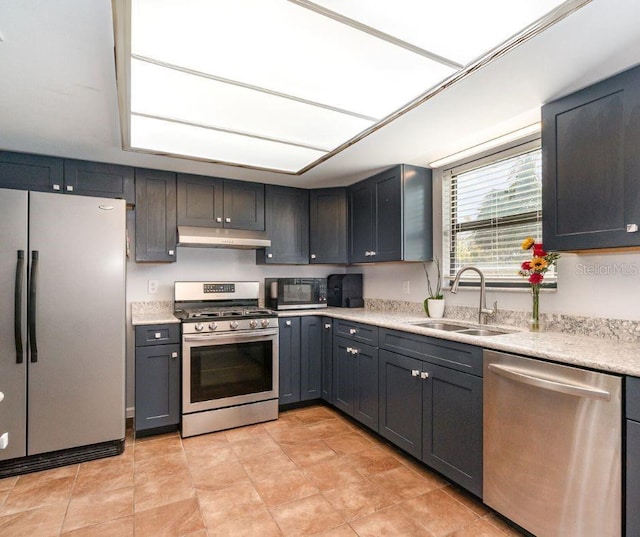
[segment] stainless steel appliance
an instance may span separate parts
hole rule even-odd
[[[265,278],[265,304],[270,308],[277,310],[290,310],[323,308],[327,308],[327,282],[326,278]]]
[[[484,475],[483,498],[485,503],[538,537],[556,536],[569,537],[615,537],[621,534],[621,377],[484,350]]]
[[[175,282],[175,313],[182,321],[182,411],[181,434],[185,437],[276,419],[278,415],[278,325],[275,313],[258,306],[259,282]]]
[[[5,396],[0,406],[0,436],[5,449],[0,449],[0,477],[122,452],[125,433],[125,236],[126,208],[124,200],[13,190],[0,190],[0,390]]]

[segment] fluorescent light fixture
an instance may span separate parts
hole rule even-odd
[[[538,133],[539,134],[541,130],[541,124],[538,122],[495,138],[434,161],[428,165],[432,168],[440,168],[448,164],[461,161],[466,158],[474,156],[488,150]]]
[[[470,72],[475,61],[501,45],[513,46],[520,34],[533,35],[555,21],[588,0],[486,0],[452,0],[448,2],[339,0],[186,0],[182,2],[159,2],[155,0],[114,0],[119,85],[124,149],[197,159],[289,173],[302,173],[397,117],[465,71]]]

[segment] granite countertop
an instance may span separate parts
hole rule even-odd
[[[545,359],[561,363],[585,367],[602,371],[635,376],[640,376],[640,342],[621,342],[600,338],[556,332],[529,332],[510,326],[487,325],[487,328],[496,328],[508,330],[507,334],[492,336],[476,336],[416,326],[411,324],[428,319],[423,315],[380,312],[362,309],[327,308],[328,309],[280,312],[278,316],[325,315],[329,317],[357,322],[470,344],[490,349]],[[459,323],[457,319],[442,319]]]
[[[160,312],[142,312],[132,313],[132,325],[136,326],[139,325],[162,324],[180,323],[180,320],[174,316],[172,311],[162,311]]]

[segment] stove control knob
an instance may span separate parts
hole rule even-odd
[[[249,325],[251,329],[255,329],[257,326],[258,325],[257,320],[253,319],[249,321]]]
[[[196,323],[195,326],[195,330],[199,332],[203,330],[204,327],[202,323]]]
[[[239,323],[236,321],[231,321],[230,324],[230,328],[233,330],[237,329],[239,327]]]
[[[217,329],[217,323],[213,322],[212,322],[210,323],[209,324],[209,329],[213,331]]]
[[[269,325],[270,324],[269,319],[263,319],[262,318],[261,323],[262,328],[267,328]]]

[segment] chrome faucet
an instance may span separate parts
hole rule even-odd
[[[484,275],[480,269],[474,266],[467,266],[462,268],[457,272],[450,290],[454,294],[458,292],[458,289],[461,275],[466,271],[471,270],[477,272],[480,277],[480,298],[478,318],[478,324],[486,324],[486,318],[482,315],[495,315],[497,312],[497,301],[494,302],[493,309],[488,309],[486,305],[486,296],[485,279]]]

